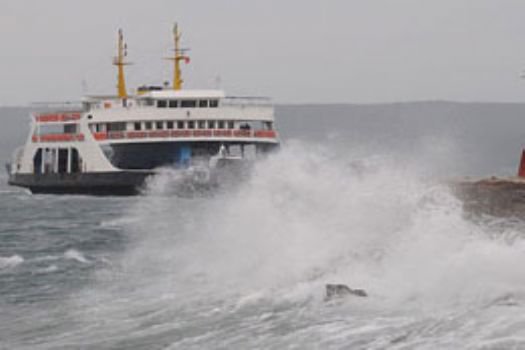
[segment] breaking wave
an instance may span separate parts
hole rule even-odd
[[[89,262],[83,254],[77,250],[73,249],[69,249],[64,253],[64,257],[67,259],[76,261],[84,264],[89,263]]]
[[[414,163],[395,164],[397,160],[379,157],[363,159],[333,159],[328,149],[309,147],[298,143],[257,165],[250,179],[238,187],[201,201],[161,195],[158,186],[168,187],[173,177],[161,177],[155,185],[155,192],[134,208],[133,216],[142,218],[131,230],[140,238],[137,247],[130,256],[132,265],[137,261],[162,277],[167,272],[188,284],[196,276],[216,292],[221,289],[258,291],[292,287],[305,282],[315,285],[317,291],[324,282],[337,281],[369,289],[373,295],[391,298],[411,299],[415,296],[448,300],[457,295],[497,292],[509,285],[522,285],[525,281],[512,266],[521,262],[524,244],[521,239],[510,245],[487,234],[482,227],[464,218],[461,204],[444,185],[426,180],[420,174],[427,174],[428,168],[421,169]]]
[[[460,201],[453,196],[446,185],[428,179],[431,166],[420,167],[416,159],[404,160],[387,156],[364,157],[356,155],[336,156],[327,148],[293,142],[280,152],[257,164],[248,179],[234,187],[220,190],[208,196],[179,197],[169,190],[179,178],[169,172],[152,182],[150,192],[135,203],[119,223],[129,236],[129,243],[118,264],[97,273],[95,288],[84,291],[74,302],[72,309],[81,310],[76,317],[92,325],[89,338],[104,337],[145,346],[155,339],[176,348],[280,348],[322,340],[320,344],[329,347],[383,348],[397,344],[421,348],[422,341],[431,347],[451,347],[468,344],[509,344],[507,328],[524,320],[521,312],[513,312],[513,320],[502,325],[500,317],[491,317],[495,308],[513,306],[521,310],[525,297],[525,276],[518,267],[525,263],[525,242],[519,233],[523,226],[521,222],[499,226],[491,217],[480,223],[466,218]],[[325,283],[341,283],[366,290],[370,297],[334,305],[323,302]],[[472,335],[472,322],[492,332]],[[96,327],[101,318],[115,327]],[[93,310],[93,304],[105,306]],[[256,331],[259,337],[250,337]]]

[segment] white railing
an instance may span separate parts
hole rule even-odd
[[[272,106],[271,98],[261,97],[241,97],[229,96],[224,98],[220,101],[220,105],[225,106],[259,106],[268,107]]]

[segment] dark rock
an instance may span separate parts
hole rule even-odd
[[[331,300],[335,298],[339,298],[349,296],[367,297],[368,296],[365,290],[361,289],[350,289],[347,285],[341,284],[326,284],[326,293],[325,300]]]
[[[482,215],[489,215],[499,217],[512,217],[525,218],[525,179],[521,178],[500,178],[492,177],[483,179],[466,179],[450,182],[453,192],[463,203],[463,208],[467,214]]]

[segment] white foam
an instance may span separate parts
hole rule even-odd
[[[89,262],[82,253],[77,250],[73,249],[70,249],[64,253],[64,257],[67,259],[74,260],[83,263],[89,263]]]
[[[206,348],[235,328],[239,339],[250,333],[248,327],[267,329],[267,340],[277,340],[273,332],[280,323],[309,322],[304,332],[288,333],[289,344],[308,344],[309,336],[328,340],[327,347],[340,341],[346,345],[356,338],[383,339],[376,348],[388,348],[390,340],[408,334],[406,342],[417,344],[420,330],[425,338],[439,339],[452,334],[446,327],[440,328],[441,321],[451,329],[471,337],[470,327],[483,325],[500,329],[494,318],[475,316],[481,324],[461,322],[471,308],[482,314],[496,308],[486,306],[506,295],[519,293],[525,283],[519,269],[525,262],[525,241],[512,230],[506,233],[507,241],[487,234],[487,227],[464,219],[461,203],[443,186],[422,180],[421,175],[432,171],[426,163],[422,171],[412,163],[379,155],[371,158],[336,159],[327,149],[292,144],[278,154],[257,165],[253,176],[237,188],[226,190],[207,198],[183,198],[167,195],[163,188],[170,186],[171,176],[159,179],[153,195],[138,198],[127,216],[120,222],[129,240],[121,261],[116,262],[107,274],[98,273],[97,277],[112,283],[98,283],[75,301],[86,307],[102,305],[89,320],[97,325],[102,317],[120,326],[112,334],[132,334],[131,323],[116,322],[132,315],[142,319],[158,309],[166,313],[165,327],[203,322],[208,318],[234,314],[238,327],[218,326],[215,338],[196,340],[196,348]],[[342,283],[367,290],[369,298],[354,298],[331,304],[323,302],[325,283]],[[284,343],[263,343],[251,347],[286,347]]]
[[[48,266],[44,268],[37,270],[36,274],[45,274],[52,273],[58,271],[58,266],[57,266],[53,264],[53,265]]]
[[[0,257],[0,269],[5,269],[12,268],[21,264],[24,262],[24,258],[22,256],[18,255],[13,255],[9,257]]]

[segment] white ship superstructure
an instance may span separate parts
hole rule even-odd
[[[118,67],[118,96],[88,96],[83,99],[81,108],[33,114],[30,135],[24,147],[17,150],[9,170],[10,184],[26,187],[35,192],[63,193],[127,194],[138,193],[146,177],[155,174],[157,168],[168,166],[186,168],[196,163],[211,166],[213,158],[221,157],[225,159],[254,159],[275,149],[279,143],[274,124],[274,111],[270,99],[251,97],[230,97],[220,90],[182,90],[180,63],[189,59],[179,47],[180,35],[176,27],[174,32],[175,46],[174,67],[173,87],[141,86],[133,96],[127,94],[124,76],[126,49],[121,31],[119,31],[118,54],[113,63]]]

